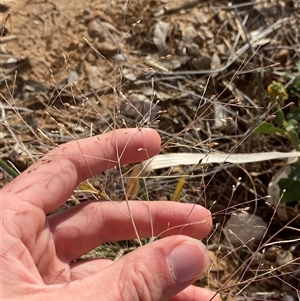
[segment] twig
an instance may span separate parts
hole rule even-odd
[[[9,35],[11,36],[6,36],[0,37],[0,43],[3,43],[8,42],[14,40],[15,40],[19,37],[16,35]]]
[[[190,9],[194,7],[203,2],[202,0],[193,0],[195,1],[188,2],[184,2],[184,3],[174,7],[170,8],[165,8],[165,7],[162,9],[156,10],[156,12],[154,12],[154,16],[156,17],[169,14],[173,14],[185,9]]]

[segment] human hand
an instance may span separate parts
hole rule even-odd
[[[47,216],[51,212],[64,204],[79,183],[118,164],[128,164],[148,159],[160,150],[160,138],[154,130],[146,129],[123,129],[97,136],[67,143],[55,148],[8,184],[1,191],[1,204],[0,208],[1,228],[0,272],[1,282],[0,292],[2,299],[49,300],[171,300],[175,301],[194,300],[220,300],[213,292],[190,285],[205,271],[208,265],[208,257],[204,245],[198,241],[209,233],[212,225],[210,213],[204,207],[171,202],[103,201],[99,202],[91,201],[85,202],[61,212]],[[162,234],[164,238],[139,248],[114,262],[104,259],[74,262],[79,256],[108,241],[131,239],[136,237],[132,219],[140,236],[145,237]],[[128,207],[133,215],[130,220]]]

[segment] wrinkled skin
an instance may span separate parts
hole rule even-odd
[[[3,188],[0,193],[1,199],[0,213],[1,223],[1,271],[1,300],[9,299],[40,300],[160,300],[220,300],[213,292],[192,286],[197,277],[180,284],[166,258],[175,247],[187,243],[192,245],[195,240],[205,237],[210,231],[212,224],[210,213],[200,206],[170,202],[106,201],[96,202],[88,201],[57,214],[47,215],[62,205],[70,196],[78,183],[119,164],[126,164],[143,161],[158,153],[160,146],[160,138],[154,130],[146,129],[124,129],[68,143],[55,148]],[[136,230],[141,238],[161,234],[162,239],[139,248],[115,262],[105,259],[74,262],[76,258],[105,242],[136,238]],[[207,254],[204,249],[192,247],[187,249],[188,255],[199,265],[199,275],[203,272]]]

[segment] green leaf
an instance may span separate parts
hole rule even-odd
[[[299,59],[296,63],[296,66],[298,70],[299,73],[300,71],[300,61]]]
[[[297,121],[298,122],[300,122],[300,107],[294,107],[294,109],[293,107],[289,113],[288,113],[286,117],[287,117],[288,121],[290,119],[293,119]]]
[[[291,166],[291,171],[288,177],[288,178],[292,180],[299,181],[300,184],[300,159],[298,159],[298,161]]]
[[[299,151],[300,151],[300,141],[298,135],[298,134],[293,128],[292,130],[288,130],[288,134],[289,138],[293,144],[296,150]]]
[[[272,123],[265,122],[261,124],[256,128],[255,133],[260,134],[278,134],[284,137],[286,137],[287,136],[285,130],[274,126]]]
[[[276,122],[279,127],[282,127],[285,121],[284,115],[283,111],[279,108],[277,106],[278,111],[276,112],[276,116],[275,120]]]
[[[293,126],[294,127],[298,125],[298,124],[297,120],[293,119],[289,119],[287,122],[287,123],[289,126]]]
[[[298,76],[297,78],[293,78],[293,82],[291,84],[288,88],[287,91],[290,98],[299,98],[300,96],[300,79]]]
[[[282,201],[283,202],[289,203],[290,202],[299,201],[300,199],[300,188],[299,190],[300,181],[298,181],[290,179],[284,178],[286,179],[281,179],[278,183],[279,186],[281,190],[282,193],[285,188],[285,193],[283,194]]]
[[[148,194],[145,181],[143,178],[139,178],[139,187],[140,185],[139,195],[140,199],[145,201],[148,200],[149,200],[148,195]]]
[[[13,178],[15,178],[20,174],[18,173],[5,162],[4,160],[0,159],[0,169],[1,169]]]

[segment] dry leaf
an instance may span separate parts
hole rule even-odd
[[[158,21],[155,26],[154,30],[153,41],[154,43],[157,48],[161,53],[166,52],[166,55],[169,51],[169,50],[166,44],[166,39],[168,34],[169,24],[169,23],[162,21]]]
[[[139,189],[139,176],[141,173],[141,164],[137,164],[133,169],[129,178],[128,181],[125,191],[126,191],[126,195],[129,197],[135,197],[138,195]]]
[[[219,70],[221,66],[221,61],[218,55],[219,54],[214,53],[211,59],[211,61],[210,66],[211,70]],[[220,73],[218,72],[214,73],[213,74],[212,72],[211,77],[215,77]]]
[[[145,166],[144,172],[158,169],[165,168],[182,165],[197,165],[201,160],[201,165],[205,164],[224,163],[230,163],[237,164],[257,162],[279,159],[285,159],[289,158],[300,157],[300,152],[290,152],[286,153],[282,152],[262,152],[264,153],[236,154],[214,153],[205,154],[187,153],[174,153],[158,155],[155,157],[146,161],[142,164]]]

